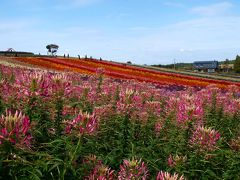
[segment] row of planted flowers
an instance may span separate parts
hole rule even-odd
[[[194,179],[198,178],[235,179],[240,177],[238,164],[240,156],[239,112],[240,106],[240,92],[238,86],[231,86],[227,89],[221,89],[214,85],[203,88],[168,85],[160,85],[105,78],[103,72],[98,70],[97,76],[89,76],[70,73],[59,73],[45,72],[0,66],[0,111],[1,115],[0,122],[0,130],[1,178],[20,178],[28,177],[38,179],[168,179]]]
[[[89,155],[83,159],[84,166],[88,166],[92,168],[89,175],[83,178],[92,180],[99,179],[117,179],[121,180],[130,179],[146,179],[149,177],[149,173],[147,167],[144,162],[140,159],[141,160],[130,159],[132,160],[124,160],[122,165],[120,165],[120,169],[117,173],[106,165],[104,165],[102,161],[97,159],[96,155]],[[6,110],[6,113],[1,116],[0,121],[1,128],[0,143],[1,148],[9,144],[21,149],[31,149],[32,147],[33,136],[31,134],[32,129],[29,118],[20,112],[16,111],[14,114],[10,111]],[[87,133],[88,134],[93,134],[96,129],[97,125],[97,121],[95,117],[91,115],[84,113],[79,113],[76,118],[72,121],[67,122],[67,125],[65,131],[66,135],[72,134],[75,130],[75,135],[80,137]],[[172,175],[167,172],[160,171],[155,178],[159,180],[170,178],[177,179],[184,179],[184,177],[179,175],[175,173]],[[17,154],[11,152],[10,154],[14,159],[21,158]],[[169,162],[169,165],[173,166],[173,162]],[[79,144],[75,147],[78,148]],[[74,156],[76,155],[74,151]]]
[[[126,79],[133,79],[137,80],[141,82],[145,81],[146,82],[161,84],[178,84],[192,86],[200,86],[205,87],[208,85],[213,83],[218,85],[218,87],[223,88],[234,84],[239,86],[239,83],[232,83],[227,81],[221,80],[215,80],[199,78],[190,76],[171,73],[157,71],[144,68],[136,67],[127,65],[104,61],[95,60],[95,59],[88,60],[80,59],[82,60],[76,59],[52,58],[14,58],[18,61],[20,61],[51,69],[60,70],[60,71],[65,70],[87,74],[94,74],[99,68],[103,68],[107,76],[115,78]]]

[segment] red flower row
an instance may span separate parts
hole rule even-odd
[[[151,70],[146,68],[131,66],[125,64],[103,61],[92,59],[91,60],[81,59],[67,58],[69,59],[61,58],[38,58],[33,57],[29,58],[15,58],[15,60],[33,65],[39,67],[60,71],[69,71],[76,72],[84,74],[96,74],[99,68],[104,68],[104,74],[109,77],[117,78],[122,79],[133,79],[142,82],[149,82],[159,84],[174,84],[192,86],[199,86],[204,87],[210,84],[216,84],[218,87],[223,88],[227,87],[229,85],[235,85],[240,86],[240,83],[234,83],[229,81],[221,80],[217,80],[209,79],[178,74],[175,73],[163,72],[155,70]]]

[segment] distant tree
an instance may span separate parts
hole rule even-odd
[[[237,54],[236,59],[234,63],[234,70],[236,73],[240,73],[240,56],[238,55]]]
[[[228,65],[230,62],[229,58],[228,60],[227,58],[224,62],[224,64]]]
[[[52,55],[52,56],[56,55],[57,51],[59,47],[58,45],[54,44],[50,44],[45,47],[48,49],[48,54]]]

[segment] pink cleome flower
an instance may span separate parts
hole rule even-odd
[[[89,175],[84,178],[84,179],[89,180],[114,180],[115,178],[114,170],[110,170],[112,169],[108,167],[109,166],[103,164],[101,160],[98,160],[96,156],[94,155],[89,155],[83,159],[83,163],[86,167],[90,167],[91,168],[90,173]]]
[[[143,162],[140,160],[138,161],[134,159],[130,160],[124,160],[122,165],[120,165],[120,170],[118,174],[118,179],[121,180],[139,179],[146,180],[148,176],[148,172],[147,167],[144,162]]]
[[[114,171],[110,169],[110,168],[106,166],[101,163],[99,164],[97,164],[94,168],[90,175],[88,177],[89,180],[113,180],[114,178]]]
[[[167,160],[168,166],[170,167],[174,167],[180,164],[182,164],[186,162],[187,158],[186,156],[176,155],[173,156],[170,154]]]
[[[161,171],[157,174],[156,180],[184,180],[185,178],[184,177],[179,175],[176,173],[175,172],[172,176],[169,172],[165,172]]]
[[[30,130],[30,121],[28,117],[23,114],[19,111],[17,111],[14,113],[13,114],[10,110],[6,110],[5,116],[3,113],[2,116],[0,118],[0,144],[1,144],[5,141],[7,141],[15,145],[22,146],[30,147],[30,142],[32,138],[32,137],[29,132]]]
[[[217,142],[220,138],[220,134],[219,132],[215,130],[210,128],[206,128],[202,126],[199,126],[193,133],[193,134],[190,140],[190,146],[196,148],[201,152],[210,151],[214,151],[217,147]]]
[[[91,115],[87,113],[83,113],[81,110],[80,112],[76,117],[76,118],[71,121],[67,121],[66,124],[67,124],[65,129],[65,133],[68,134],[79,135],[77,136],[84,134],[94,134],[95,130],[96,132],[98,121],[97,123],[97,119],[94,114]]]

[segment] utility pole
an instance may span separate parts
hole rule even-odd
[[[174,58],[173,62],[174,60],[174,70],[176,70],[176,59]]]

